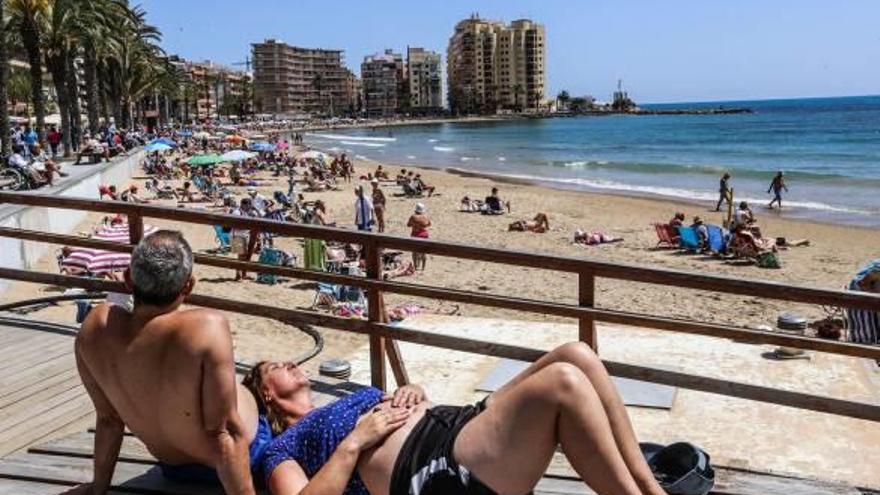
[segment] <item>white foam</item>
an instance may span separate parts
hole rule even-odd
[[[435,139],[428,139],[428,142],[431,143],[435,143],[439,140]]]
[[[362,142],[352,141],[341,141],[340,143],[345,145],[352,146],[358,146],[376,148],[382,148],[388,145],[385,143]]]
[[[368,158],[362,155],[355,155],[355,159],[356,158],[360,160],[368,160]]]
[[[407,159],[412,160],[416,159],[416,156],[412,155],[407,155]]]
[[[451,152],[455,151],[455,149],[451,147],[434,146],[433,149],[434,151],[443,152]]]
[[[463,156],[459,158],[461,159],[460,160],[464,162],[471,161],[478,161],[482,160],[478,157],[473,157]]]
[[[336,140],[358,141],[377,142],[394,142],[398,139],[391,137],[376,137],[358,136],[334,134],[325,134],[307,133],[306,135],[325,139]]]
[[[500,157],[497,157],[498,161],[499,161],[503,162],[507,160],[506,157],[502,156],[498,156]]]

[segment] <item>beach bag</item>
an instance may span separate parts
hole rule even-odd
[[[679,442],[666,446],[650,443],[640,443],[640,448],[655,478],[664,490],[671,495],[706,495],[714,488],[715,474],[711,464],[709,454],[693,444],[685,442]]]
[[[779,269],[782,268],[781,262],[778,256],[778,253],[771,251],[759,253],[756,259],[758,267],[763,268]]]

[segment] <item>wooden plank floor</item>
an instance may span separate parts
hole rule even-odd
[[[73,350],[73,334],[62,326],[54,325],[38,328],[34,326],[34,322],[23,318],[4,314],[4,319],[0,326],[0,456],[5,456],[39,443],[85,429],[93,422],[93,408],[77,374]],[[21,325],[9,324],[12,320],[20,321]]]
[[[0,457],[0,495],[59,494],[75,485],[91,481],[94,433],[87,429],[93,419],[93,411],[89,398],[82,387],[75,368],[72,335],[60,326],[49,331],[0,324]],[[203,495],[223,492],[219,487],[174,483],[163,478],[153,458],[139,440],[129,434],[125,437],[114,479],[114,494],[128,493],[180,495],[184,494]],[[841,484],[718,468],[714,493],[722,495],[857,495],[864,492]],[[578,477],[562,455],[557,454],[534,493],[538,495],[583,495],[593,494]],[[352,392],[361,386],[355,383],[323,380],[313,382],[317,405],[321,405]]]

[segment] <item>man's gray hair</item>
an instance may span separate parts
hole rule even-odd
[[[130,272],[135,302],[158,306],[165,306],[175,301],[180,295],[192,274],[193,256],[190,246],[179,231],[160,230],[142,239],[133,250],[130,265]]]

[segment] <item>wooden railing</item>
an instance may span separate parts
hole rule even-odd
[[[780,283],[698,274],[675,270],[530,253],[395,236],[149,205],[0,192],[0,202],[128,215],[131,245],[74,236],[0,227],[0,236],[32,241],[126,252],[142,237],[144,218],[156,218],[186,223],[229,226],[299,237],[347,242],[361,245],[366,259],[366,277],[355,277],[290,267],[271,266],[212,255],[194,254],[195,264],[267,273],[304,280],[328,282],[360,287],[368,292],[368,312],[366,320],[355,320],[320,313],[195,294],[189,296],[186,303],[288,322],[297,322],[369,335],[372,385],[386,388],[386,357],[399,384],[409,381],[395,341],[404,341],[448,349],[527,361],[537,360],[545,351],[522,347],[443,335],[387,324],[384,317],[384,292],[578,319],[580,339],[596,349],[596,322],[601,322],[710,336],[757,344],[771,344],[880,361],[880,347],[769,332],[728,325],[673,318],[595,307],[596,278],[606,278],[788,301],[880,311],[880,295],[814,288]],[[380,256],[383,249],[418,251],[436,255],[577,274],[579,282],[577,305],[382,280]],[[790,391],[654,368],[603,360],[611,375],[879,422],[880,405]],[[126,292],[123,283],[0,267],[0,278],[105,291]]]

